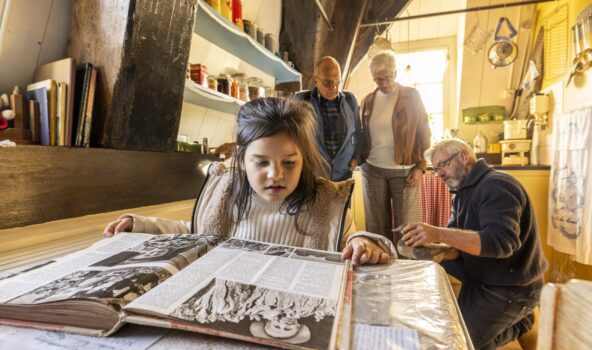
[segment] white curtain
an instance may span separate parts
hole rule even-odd
[[[554,148],[549,193],[548,244],[558,251],[575,256],[575,261],[592,266],[592,106],[588,106],[554,116],[553,141]]]

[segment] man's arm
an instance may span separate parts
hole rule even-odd
[[[423,223],[405,225],[403,229],[403,238],[406,244],[413,247],[418,247],[427,244],[436,242],[443,243],[466,253],[477,256],[481,255],[481,240],[479,235],[476,231],[437,227]]]

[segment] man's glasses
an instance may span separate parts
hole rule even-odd
[[[460,153],[458,152],[456,153],[455,153],[451,156],[445,160],[438,163],[438,165],[433,167],[433,172],[436,173],[440,173],[441,170],[443,170],[449,166],[454,157],[455,157]]]
[[[316,79],[318,79],[324,87],[330,88],[333,87],[339,87],[341,82],[341,80],[337,80],[321,79],[317,77]]]
[[[374,78],[373,81],[377,84],[381,84],[385,82],[390,81],[394,79],[394,75],[388,75],[388,76],[380,78]]]

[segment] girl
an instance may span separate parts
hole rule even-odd
[[[352,258],[353,265],[387,263],[396,253],[390,241],[381,236],[366,232],[354,233],[355,229],[348,207],[354,180],[335,183],[315,175],[315,170],[324,168],[323,161],[314,141],[315,125],[311,108],[305,103],[290,99],[264,98],[246,103],[238,112],[235,156],[229,169],[221,163],[211,163],[203,188],[198,196],[191,222],[182,222],[158,218],[127,214],[108,224],[103,234],[106,238],[123,231],[151,233],[206,233],[292,246],[333,251],[344,249],[344,258]]]

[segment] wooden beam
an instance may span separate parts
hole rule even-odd
[[[385,1],[363,0],[342,0],[338,1],[326,0],[321,2],[333,26],[333,30],[329,29],[322,17],[314,1],[284,0],[282,11],[282,26],[280,34],[280,45],[281,51],[288,51],[291,60],[302,74],[302,84],[304,88],[309,89],[313,87],[314,64],[320,58],[327,55],[333,56],[340,63],[344,76],[359,63],[372,43],[375,36],[383,32],[388,26],[380,26],[376,28],[362,28],[357,32],[358,23],[377,21],[381,19],[394,17],[406,7],[409,0],[393,0]]]
[[[94,121],[90,145],[126,149],[161,151],[174,149],[181,113],[185,78],[196,8],[196,0],[164,1],[116,0],[110,1],[89,0],[73,2],[73,8],[68,49],[68,54],[78,62],[89,62],[98,68],[99,76]]]

